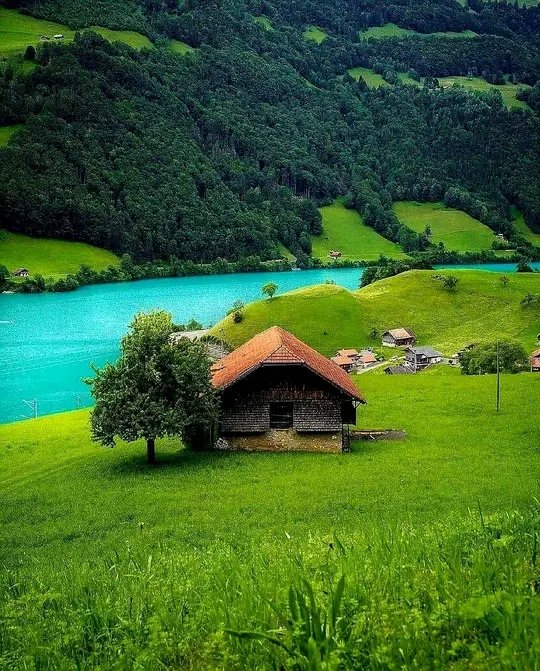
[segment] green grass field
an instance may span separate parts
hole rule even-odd
[[[502,376],[502,412],[494,412],[495,378],[435,375],[408,377],[358,376],[369,403],[358,412],[361,427],[398,427],[406,431],[406,440],[355,443],[351,455],[204,453],[186,451],[175,441],[158,441],[159,467],[147,468],[142,444],[105,449],[89,442],[87,411],[67,413],[0,427],[0,522],[2,526],[0,601],[0,665],[4,668],[78,669],[187,668],[195,671],[318,667],[295,665],[283,649],[257,640],[239,640],[223,630],[284,630],[283,639],[295,650],[301,650],[301,627],[293,637],[286,633],[289,585],[307,592],[302,580],[307,579],[316,591],[311,611],[327,612],[340,575],[345,577],[344,601],[337,612],[343,623],[336,635],[345,658],[340,668],[355,668],[352,660],[363,660],[361,668],[533,669],[540,663],[539,602],[535,594],[534,535],[540,511],[535,503],[540,475],[536,414],[540,375]]]
[[[443,203],[419,203],[411,201],[402,201],[394,204],[394,210],[399,220],[413,230],[419,233],[423,232],[428,224],[432,230],[431,241],[435,244],[443,242],[447,249],[458,251],[477,251],[491,249],[491,244],[496,238],[492,230],[463,211],[445,207]]]
[[[261,26],[266,30],[269,31],[274,29],[272,23],[269,18],[263,15],[259,15],[254,17],[254,21]]]
[[[6,146],[13,135],[25,126],[22,124],[13,124],[8,126],[0,126],[0,147]]]
[[[445,32],[438,32],[426,34],[417,32],[417,31],[403,28],[392,23],[388,23],[381,26],[371,27],[364,31],[357,33],[360,40],[371,38],[379,39],[384,38],[412,36],[431,36],[457,38],[466,38],[475,37],[477,34],[469,30],[458,32],[447,31]]]
[[[169,41],[169,47],[172,52],[177,54],[184,55],[193,51],[194,51],[194,48],[184,42],[177,40],[173,39]]]
[[[58,278],[67,274],[76,272],[83,263],[96,270],[101,270],[118,263],[118,257],[111,252],[83,243],[30,237],[0,230],[0,264],[5,265],[11,272],[19,267],[27,267],[31,275],[40,274],[45,277]]]
[[[390,84],[380,75],[372,70],[368,68],[358,67],[348,69],[348,73],[353,79],[358,80],[362,77],[366,83],[369,88],[377,88],[380,86],[389,86]]]
[[[346,209],[339,200],[332,205],[320,208],[323,226],[323,231],[321,235],[312,237],[312,255],[327,262],[332,262],[328,257],[328,252],[332,250],[341,251],[344,259],[350,259],[371,260],[376,259],[382,254],[392,258],[402,258],[406,256],[399,246],[383,237],[371,228],[364,224],[361,217],[355,210]]]
[[[445,88],[449,88],[455,85],[463,87],[470,91],[484,93],[494,90],[500,92],[503,102],[508,108],[525,109],[530,109],[526,103],[516,99],[516,94],[519,88],[529,88],[523,84],[518,85],[509,83],[501,85],[494,85],[479,77],[452,76],[454,77],[443,77],[439,78],[440,85]]]
[[[354,292],[332,285],[310,287],[248,305],[244,311],[244,321],[235,325],[230,317],[215,326],[214,331],[218,337],[223,327],[226,340],[236,346],[267,327],[277,324],[290,331],[326,355],[332,355],[337,349],[378,345],[381,339],[370,341],[370,332],[374,327],[380,333],[399,326],[412,327],[420,344],[431,345],[449,356],[470,342],[486,342],[496,338],[519,340],[529,351],[534,348],[540,328],[540,314],[537,309],[526,309],[519,304],[526,293],[540,293],[540,274],[512,274],[508,286],[502,287],[497,273],[485,271],[444,270],[438,271],[412,271],[380,281]],[[454,275],[460,279],[456,293],[448,293],[434,277],[438,275]]]
[[[318,44],[322,43],[327,37],[327,33],[320,28],[315,26],[310,26],[304,31],[303,35],[305,40],[312,41],[316,42]]]
[[[517,210],[518,209],[513,208],[513,222],[521,234],[528,240],[533,244],[540,247],[540,233],[534,233],[527,225],[525,221],[522,213]]]
[[[381,86],[390,86],[391,84],[384,79],[381,75],[368,68],[358,67],[348,69],[348,74],[356,80],[358,81],[361,76],[364,80],[369,88],[377,88]],[[397,73],[402,84],[417,86],[421,86],[422,83],[413,79],[406,73]]]
[[[66,42],[72,41],[76,32],[71,30],[67,26],[22,14],[16,10],[0,7],[0,55],[23,52],[29,44],[36,46],[40,43],[40,35],[46,35],[51,37],[56,34],[63,34]],[[149,48],[153,45],[148,38],[136,32],[112,30],[98,26],[92,26],[87,29],[101,34],[106,40],[123,42],[135,48]]]

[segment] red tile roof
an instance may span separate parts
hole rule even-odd
[[[365,402],[363,397],[345,371],[291,334],[278,326],[274,326],[258,334],[235,350],[214,364],[212,368],[212,383],[218,389],[223,389],[231,385],[260,367],[267,365],[303,365],[322,378],[348,395],[361,402]]]

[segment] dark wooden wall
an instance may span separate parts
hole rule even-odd
[[[222,434],[263,432],[270,429],[270,402],[293,402],[293,429],[297,431],[319,432],[326,431],[340,431],[342,427],[342,403],[348,401],[347,397],[334,387],[303,367],[282,365],[262,368],[223,392],[222,399],[220,429]]]

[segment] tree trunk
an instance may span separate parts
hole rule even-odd
[[[148,438],[147,441],[147,456],[148,464],[154,465],[156,464],[155,445],[155,439],[153,438]]]

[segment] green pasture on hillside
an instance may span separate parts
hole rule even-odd
[[[431,36],[457,38],[468,38],[475,37],[477,34],[469,30],[458,32],[447,31],[443,32],[427,33],[420,33],[414,30],[403,28],[393,23],[388,23],[381,26],[377,26],[371,27],[364,31],[360,31],[358,34],[359,39],[375,38],[377,39],[393,37],[417,36],[421,37],[426,36]]]
[[[20,266],[28,269],[31,275],[40,274],[46,277],[57,278],[67,274],[76,272],[81,265],[85,264],[96,270],[102,270],[112,265],[118,265],[118,257],[112,252],[83,243],[30,237],[5,231],[0,231],[0,264],[6,266],[11,272]]]
[[[6,126],[0,126],[0,147],[6,146],[13,135],[25,126],[22,124],[13,124]]]
[[[360,67],[355,67],[348,70],[348,73],[353,79],[358,80],[362,77],[369,88],[377,88],[380,86],[390,86],[391,84],[384,79],[383,76],[368,68]],[[422,83],[413,79],[406,73],[397,73],[399,79],[402,84],[417,86],[422,86]]]
[[[380,344],[380,334],[388,329],[403,326],[413,328],[420,344],[433,346],[448,356],[467,344],[477,342],[491,342],[497,339],[512,339],[520,341],[528,351],[537,346],[537,336],[540,332],[540,312],[537,307],[525,308],[519,303],[527,293],[540,294],[540,274],[512,274],[506,287],[501,284],[499,274],[487,271],[441,270],[437,271],[412,271],[374,283],[354,292],[332,285],[321,285],[302,289],[250,304],[245,308],[243,321],[236,325],[229,316],[213,328],[218,338],[223,328],[226,341],[236,346],[262,330],[276,324],[290,331],[326,355],[330,355],[342,348],[376,346]],[[446,291],[436,276],[453,275],[460,279],[455,293]],[[370,338],[371,329],[376,329],[379,335],[375,340]]]
[[[266,30],[273,30],[273,26],[272,23],[269,18],[263,15],[259,15],[254,17],[254,21],[261,26]]]
[[[503,102],[508,108],[525,109],[530,109],[526,103],[517,99],[516,94],[519,88],[528,88],[528,86],[523,84],[518,85],[510,83],[499,85],[491,84],[482,78],[478,77],[453,76],[451,77],[444,77],[438,78],[440,85],[444,88],[449,88],[455,85],[460,86],[470,91],[484,93],[492,91],[497,91],[501,94]]]
[[[318,44],[322,43],[327,37],[327,33],[320,28],[315,26],[310,26],[303,32],[304,39],[315,42]]]
[[[80,669],[189,668],[195,671],[292,668],[284,650],[263,641],[238,640],[224,630],[282,630],[290,618],[288,588],[294,584],[306,595],[305,578],[314,588],[317,607],[327,613],[341,575],[345,579],[344,600],[335,613],[347,627],[337,635],[347,659],[373,660],[362,668],[452,668],[457,653],[461,668],[534,668],[540,660],[538,597],[534,593],[534,533],[540,512],[536,503],[539,479],[537,400],[540,394],[540,374],[503,375],[501,413],[494,408],[495,378],[435,375],[357,377],[369,404],[359,409],[359,426],[403,428],[405,440],[355,443],[351,454],[247,453],[199,453],[186,450],[175,440],[157,441],[158,468],[147,467],[142,443],[106,449],[89,442],[87,410],[0,426],[0,522],[2,526],[0,599],[1,665],[7,668]],[[302,641],[300,633],[291,644],[296,650]]]
[[[523,214],[514,208],[513,211],[513,215],[514,217],[513,222],[516,227],[523,236],[533,244],[540,247],[540,233],[534,233],[527,225],[524,219]]]
[[[0,55],[7,55],[11,53],[23,52],[29,44],[36,46],[40,43],[40,36],[45,35],[50,37],[52,42],[55,34],[64,34],[64,41],[71,41],[74,37],[76,31],[71,30],[65,25],[44,20],[23,14],[16,10],[0,7]],[[135,48],[148,48],[153,45],[148,38],[134,31],[126,31],[112,30],[98,26],[91,26],[87,29],[101,34],[106,40],[123,42]]]
[[[371,228],[364,224],[360,215],[354,210],[345,208],[339,200],[330,205],[320,208],[322,217],[323,231],[320,236],[312,236],[312,255],[327,262],[333,262],[328,257],[328,253],[333,250],[341,251],[343,259],[375,260],[382,254],[392,258],[404,258],[405,254],[399,246],[383,237]]]
[[[170,50],[178,54],[183,55],[194,51],[194,48],[184,42],[178,40],[170,40],[169,45]]]
[[[428,224],[432,229],[431,241],[435,244],[443,242],[447,249],[463,252],[489,250],[496,237],[492,230],[463,211],[447,207],[442,203],[420,203],[412,201],[394,202],[394,210],[399,220],[414,231],[422,233]]]

